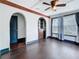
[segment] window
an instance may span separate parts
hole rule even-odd
[[[75,17],[75,15],[71,15],[63,17],[64,21],[63,19],[64,29],[64,39],[75,41],[75,37],[77,36],[77,25]]]
[[[52,31],[53,37],[58,37],[58,25],[59,19],[57,18],[55,19],[53,19],[52,26]]]

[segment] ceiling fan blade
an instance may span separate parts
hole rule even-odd
[[[65,4],[59,4],[55,6],[59,7],[63,7],[67,5]]]
[[[49,7],[44,10],[46,11],[51,8]]]
[[[43,2],[43,4],[47,5],[51,5],[49,3]]]

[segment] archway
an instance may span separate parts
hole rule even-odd
[[[43,40],[44,39],[45,41],[46,37],[46,22],[44,18],[39,18],[38,25],[38,36],[39,40]]]
[[[22,14],[18,13],[14,13],[11,17],[10,24],[10,49],[12,50],[20,48],[25,46],[26,38],[26,25],[25,18]]]

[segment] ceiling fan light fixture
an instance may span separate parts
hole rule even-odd
[[[59,0],[53,0],[49,3],[51,4],[44,2],[42,3],[51,7],[55,12],[57,9],[57,7],[65,7],[66,5],[66,3],[59,4],[59,2],[58,4]],[[45,11],[49,9],[51,8],[47,8],[46,10],[45,8]]]
[[[54,5],[53,10],[56,11],[56,6],[55,7]]]

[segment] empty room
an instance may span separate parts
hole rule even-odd
[[[0,59],[79,59],[79,0],[0,0]]]

